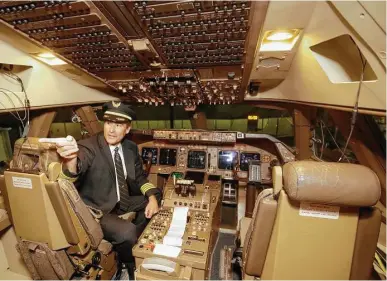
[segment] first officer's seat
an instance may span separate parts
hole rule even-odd
[[[116,271],[116,257],[111,244],[103,239],[103,234],[100,226],[80,197],[72,182],[68,180],[59,178],[61,167],[55,144],[39,143],[38,138],[19,139],[15,144],[14,154],[10,169],[4,173],[4,180],[16,235],[19,239],[18,248],[30,272],[34,279],[69,279],[75,275],[92,279],[111,279]]]
[[[242,260],[242,267],[243,279],[263,278],[268,279],[369,279],[378,238],[381,219],[381,212],[372,206],[380,199],[380,183],[375,173],[368,168],[360,165],[350,164],[303,161],[298,161],[285,164],[283,168],[278,166],[273,168],[273,174],[274,188],[265,190],[259,194],[256,201],[252,219],[243,219],[240,223],[240,243],[243,248],[238,251]]]

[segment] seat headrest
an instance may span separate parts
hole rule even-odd
[[[283,168],[284,188],[287,194],[292,200],[299,201],[304,201],[334,205],[351,206],[357,206],[362,207],[375,205],[381,197],[381,189],[379,180],[375,173],[367,167],[355,164],[338,163],[303,161],[297,161],[285,164]]]
[[[15,143],[13,159],[11,163],[11,169],[17,169],[23,171],[29,171],[42,172],[47,174],[50,163],[55,162],[61,162],[60,158],[56,151],[56,145],[49,143],[40,143],[38,138],[32,137],[18,139]]]

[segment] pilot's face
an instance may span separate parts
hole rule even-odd
[[[105,139],[109,145],[115,145],[121,142],[125,135],[129,133],[131,127],[131,123],[116,123],[109,121],[105,121],[104,124],[104,135]]]

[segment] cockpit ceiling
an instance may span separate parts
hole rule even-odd
[[[59,57],[103,81],[110,87],[134,102],[142,102],[152,104],[174,104],[191,105],[203,103],[212,104],[229,104],[242,100],[247,86],[249,73],[243,72],[245,64],[248,39],[252,32],[256,34],[252,38],[257,38],[261,26],[251,26],[254,13],[261,6],[249,1],[79,1],[0,1],[0,19],[28,36],[31,40],[50,50]],[[257,15],[264,16],[265,12],[260,11]]]

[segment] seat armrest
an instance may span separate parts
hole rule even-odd
[[[245,239],[247,234],[247,232],[251,223],[252,219],[253,218],[243,217],[240,221],[239,240],[240,238],[240,247],[243,248]]]

